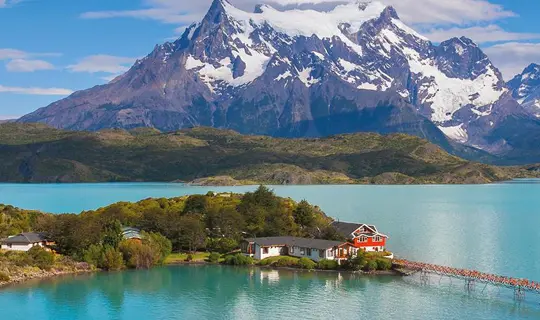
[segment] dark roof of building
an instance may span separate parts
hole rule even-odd
[[[332,241],[320,239],[299,238],[297,237],[283,236],[281,237],[272,237],[254,238],[246,239],[246,241],[259,244],[261,246],[292,246],[308,248],[319,249],[326,249],[330,248],[344,244],[344,242],[336,241]]]
[[[379,235],[387,238],[389,237],[385,235],[381,233],[380,233],[374,225],[363,224],[334,221],[331,225],[336,229],[338,233],[345,237],[350,237],[352,233],[363,226],[365,226],[370,229],[372,230],[368,232],[362,232],[361,234],[368,236],[374,236]]]
[[[340,234],[346,237],[349,237],[352,233],[363,225],[363,224],[334,221],[332,225]]]
[[[14,243],[21,244],[27,244],[38,243],[43,241],[47,241],[47,237],[42,233],[37,233],[31,232],[29,233],[22,233],[12,237],[5,239],[2,240],[2,243],[9,244],[16,244]]]

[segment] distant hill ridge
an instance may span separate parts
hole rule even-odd
[[[57,130],[42,124],[5,123],[0,125],[0,182],[94,182],[117,181],[183,181],[206,185],[265,184],[345,184],[360,183],[364,184],[469,183],[488,183],[520,177],[540,177],[535,167],[498,167],[470,162],[451,155],[436,145],[419,138],[403,134],[382,135],[370,133],[360,133],[316,139],[282,139],[263,136],[246,136],[233,131],[200,127],[168,133],[163,133],[155,129],[141,128],[128,131],[120,129],[91,132]]]

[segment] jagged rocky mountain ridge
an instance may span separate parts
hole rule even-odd
[[[534,63],[525,68],[521,74],[515,76],[512,80],[508,82],[508,87],[512,90],[513,96],[515,99],[537,117],[540,117],[540,65]]]
[[[497,68],[474,42],[466,38],[455,38],[435,45],[401,22],[395,10],[378,2],[362,2],[338,6],[331,11],[295,10],[279,11],[269,6],[260,5],[251,13],[239,10],[225,0],[215,0],[202,21],[189,27],[178,41],[157,46],[151,54],[139,61],[126,73],[108,84],[76,93],[22,118],[21,122],[43,122],[59,128],[91,130],[114,127],[153,127],[166,131],[200,125],[234,129],[240,132],[290,137],[327,135],[360,131],[391,132],[405,132],[427,138],[449,149],[457,142],[502,155],[513,147],[509,142],[519,128],[520,121],[527,121],[529,128],[540,128],[534,117],[515,100]]]

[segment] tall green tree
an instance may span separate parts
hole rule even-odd
[[[207,210],[207,196],[201,195],[191,195],[186,201],[185,206],[183,212],[183,214],[198,214],[202,215],[206,214]]]
[[[123,239],[122,232],[122,226],[119,220],[115,220],[108,223],[107,223],[104,229],[102,237],[103,241],[102,241],[104,246],[109,246],[113,248],[117,248],[122,240]]]
[[[245,225],[245,221],[242,215],[233,207],[228,206],[226,207],[219,207],[211,208],[205,218],[206,226],[210,232],[210,236],[215,237],[222,237],[240,240],[242,235],[241,232],[244,231]]]
[[[298,205],[293,212],[293,215],[296,223],[302,228],[308,228],[312,227],[315,223],[315,216],[313,208],[306,200],[302,200]]]
[[[204,246],[206,235],[205,225],[199,216],[189,214],[191,215],[179,216],[174,216],[174,219],[170,219],[170,223],[167,225],[165,235],[166,233],[167,238],[171,239],[174,249],[178,250],[182,249],[186,249],[192,252]]]

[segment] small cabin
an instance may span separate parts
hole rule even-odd
[[[54,242],[52,242],[47,238],[45,234],[41,233],[30,232],[28,233],[21,233],[17,235],[11,236],[6,239],[0,240],[0,249],[4,250],[17,251],[23,251],[25,252],[36,246],[39,246],[48,250],[50,250],[50,247],[54,245]]]

